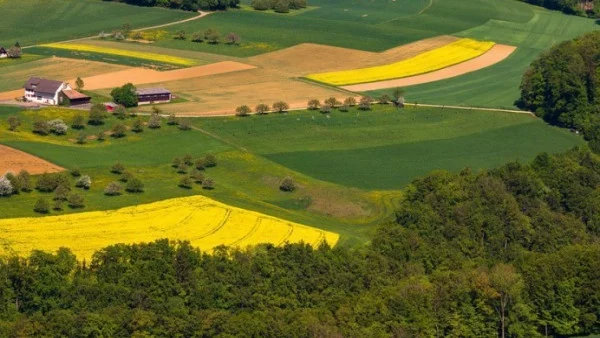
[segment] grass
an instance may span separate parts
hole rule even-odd
[[[14,66],[24,64],[44,58],[44,56],[40,55],[28,54],[24,54],[19,58],[6,58],[0,59],[0,68]]]
[[[0,23],[0,46],[8,46],[14,44],[16,40],[23,46],[78,38],[92,35],[96,35],[102,31],[108,32],[120,28],[123,24],[128,23],[134,28],[138,28],[156,25],[193,17],[196,13],[156,8],[139,7],[116,3],[93,0],[2,0],[0,4],[0,12],[2,16]]]

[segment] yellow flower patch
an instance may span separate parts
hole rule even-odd
[[[68,247],[77,255],[78,259],[90,259],[94,252],[107,246],[118,243],[129,243],[148,242],[163,238],[174,240],[187,240],[202,250],[206,251],[220,245],[244,247],[261,243],[270,243],[278,245],[303,241],[316,247],[325,241],[333,247],[339,239],[338,234],[268,216],[263,214],[226,205],[203,196],[193,196],[168,200],[109,211],[101,211],[37,218],[0,219],[0,229],[3,244],[0,249],[5,255],[12,252],[22,255],[28,255],[33,249],[52,252],[61,247]]]
[[[196,65],[196,61],[191,59],[167,55],[153,53],[134,51],[98,46],[82,44],[62,43],[53,43],[41,45],[43,47],[67,50],[83,52],[101,53],[111,55],[128,57],[159,62],[184,66],[191,66]]]
[[[379,66],[351,70],[312,74],[308,75],[307,78],[320,82],[338,86],[386,80],[407,77],[434,71],[454,65],[472,59],[485,53],[494,46],[494,42],[479,41],[465,38],[456,41],[447,45],[395,63]]]

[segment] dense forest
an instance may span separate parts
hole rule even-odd
[[[394,220],[377,228],[371,243],[355,248],[321,246],[317,249],[300,244],[277,247],[266,245],[240,250],[222,247],[209,254],[185,243],[162,240],[145,244],[111,246],[95,253],[91,261],[78,261],[67,248],[54,253],[33,252],[29,258],[7,257],[0,259],[0,337],[507,337],[532,337],[580,335],[600,332],[600,157],[583,147],[559,155],[540,154],[530,164],[510,163],[494,170],[476,172],[466,169],[456,174],[440,171],[418,179],[409,185]]]
[[[200,9],[223,10],[232,7],[237,7],[241,0],[102,0],[107,1],[121,2],[133,5],[149,7],[161,7],[186,10],[189,11],[196,11]]]
[[[598,6],[600,6],[600,0],[519,0],[524,2],[554,10],[559,10],[567,14],[579,15],[583,16],[596,17],[598,16]]]
[[[517,103],[521,107],[532,111],[549,123],[564,127],[572,128],[583,133],[590,142],[591,148],[595,151],[600,151],[600,32],[592,32],[576,39],[562,43],[557,45],[534,61],[524,75],[520,86],[521,96]]]

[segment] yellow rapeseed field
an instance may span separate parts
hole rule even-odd
[[[271,243],[278,245],[303,241],[315,246],[325,241],[334,247],[340,236],[335,233],[329,232],[223,204],[203,196],[193,196],[168,200],[109,211],[98,211],[75,214],[37,218],[0,219],[1,246],[0,253],[27,255],[33,250],[53,252],[62,247],[68,247],[81,259],[90,259],[93,253],[99,249],[117,243],[130,243],[147,242],[162,238],[173,240],[188,240],[203,251],[207,251],[219,245],[225,245],[243,247],[260,243]]]
[[[146,60],[185,66],[191,66],[196,65],[196,61],[190,59],[167,55],[153,53],[124,50],[113,48],[83,44],[61,43],[53,43],[49,44],[40,45],[43,47],[83,52],[89,52],[136,58]]]
[[[465,38],[456,41],[447,45],[395,63],[379,66],[351,70],[312,74],[308,75],[307,78],[317,81],[337,86],[371,82],[407,77],[430,72],[451,66],[474,58],[483,54],[494,46],[494,42],[479,41]]]

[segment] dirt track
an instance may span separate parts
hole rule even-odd
[[[390,80],[361,84],[344,86],[340,87],[346,90],[357,92],[369,91],[374,90],[398,87],[403,87],[437,81],[446,79],[469,73],[475,71],[491,66],[509,57],[517,48],[512,46],[497,44],[484,54],[480,56],[462,63],[436,71],[425,74],[399,79]]]
[[[65,169],[54,164],[32,155],[10,147],[0,144],[0,158],[2,159],[0,162],[0,175],[3,175],[8,172],[17,173],[22,170],[26,170],[31,174],[41,174],[46,172],[49,173],[62,171]]]

